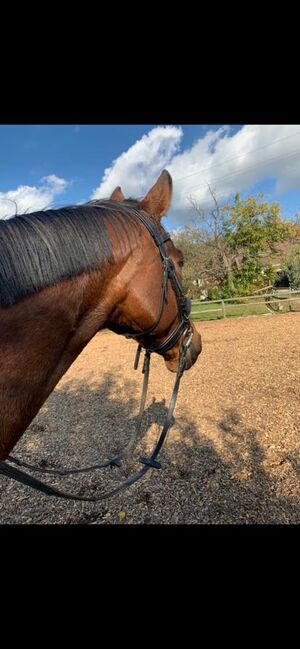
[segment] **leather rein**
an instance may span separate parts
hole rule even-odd
[[[135,215],[148,230],[159,250],[163,267],[162,292],[158,318],[154,324],[146,330],[136,333],[125,334],[125,338],[143,339],[143,342],[138,344],[134,365],[134,370],[138,368],[141,351],[145,351],[144,362],[142,372],[144,376],[143,387],[137,424],[133,437],[135,442],[140,431],[147,393],[150,368],[150,359],[153,352],[161,354],[172,348],[181,336],[178,368],[167,415],[159,438],[149,458],[140,457],[139,462],[143,465],[141,469],[116,487],[97,496],[82,496],[61,491],[10,465],[22,466],[32,471],[60,476],[89,472],[95,470],[115,466],[120,467],[125,455],[132,446],[132,439],[119,455],[108,459],[102,463],[83,468],[73,469],[47,469],[34,465],[29,464],[9,455],[6,461],[0,461],[0,474],[13,479],[45,494],[67,499],[95,502],[106,499],[126,489],[145,475],[152,468],[160,469],[162,465],[156,460],[166,438],[171,423],[179,389],[180,381],[185,369],[186,355],[192,339],[193,332],[189,319],[191,308],[191,301],[185,297],[175,272],[174,264],[166,252],[164,243],[170,239],[170,235],[165,230],[161,235],[149,219],[142,213],[134,210]],[[175,328],[161,344],[155,347],[151,343],[151,337],[148,344],[145,340],[156,328],[161,319],[165,305],[168,301],[168,279],[176,296],[178,310],[177,315],[179,321]]]

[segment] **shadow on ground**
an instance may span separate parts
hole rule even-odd
[[[225,411],[222,420],[215,423],[223,442],[218,448],[203,430],[199,430],[192,417],[177,412],[166,444],[160,456],[163,469],[149,472],[146,478],[133,486],[126,492],[106,501],[95,504],[64,501],[35,492],[29,488],[0,477],[0,524],[33,523],[111,524],[120,522],[120,512],[124,512],[124,523],[183,524],[300,523],[299,486],[300,461],[296,455],[277,458],[274,466],[267,460],[265,446],[257,430],[243,426],[239,412],[233,409]],[[32,463],[47,463],[48,467],[76,467],[96,463],[117,452],[125,445],[136,424],[139,400],[134,381],[122,385],[122,376],[114,377],[107,371],[99,384],[76,380],[66,381],[52,393],[14,450],[14,455]],[[116,468],[65,478],[44,478],[59,488],[82,494],[95,494],[114,486],[125,477]],[[153,400],[146,407],[140,440],[134,455],[135,459],[149,451],[155,443],[167,411],[166,402]]]

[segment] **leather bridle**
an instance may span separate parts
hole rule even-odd
[[[64,492],[38,480],[25,472],[15,468],[12,464],[25,467],[33,471],[61,476],[83,473],[107,467],[120,466],[128,449],[132,447],[132,439],[129,443],[117,457],[109,458],[103,463],[84,468],[72,469],[46,469],[35,465],[31,465],[11,456],[5,461],[0,461],[0,474],[11,478],[46,494],[67,499],[96,502],[110,497],[124,490],[144,476],[151,467],[159,469],[161,465],[156,459],[164,442],[171,424],[179,388],[180,381],[185,369],[187,351],[192,341],[193,331],[189,318],[191,307],[191,301],[184,296],[180,283],[175,272],[174,264],[166,252],[164,243],[170,239],[170,235],[162,229],[162,235],[157,231],[153,224],[143,213],[136,210],[132,210],[138,219],[146,228],[152,237],[159,250],[163,267],[162,292],[158,317],[155,323],[147,329],[137,333],[126,333],[125,338],[142,339],[138,346],[134,364],[134,369],[138,368],[140,354],[143,348],[145,352],[143,368],[144,380],[139,413],[134,434],[135,442],[140,431],[147,393],[150,367],[150,357],[152,353],[163,354],[174,346],[180,338],[179,359],[175,382],[166,419],[158,441],[152,453],[149,458],[140,457],[140,461],[143,466],[140,470],[115,488],[98,496],[81,496]],[[168,300],[168,279],[176,296],[178,312],[178,323],[175,328],[162,343],[156,346],[151,343],[151,337],[147,342],[147,338],[158,326],[163,314],[164,307]]]
[[[125,334],[125,338],[132,338],[136,340],[140,338],[144,339],[155,330],[158,326],[162,317],[165,304],[168,302],[168,278],[175,293],[177,303],[178,313],[177,313],[179,321],[176,327],[160,345],[154,346],[149,342],[139,346],[150,353],[154,352],[159,354],[163,354],[174,346],[179,339],[184,334],[192,337],[193,331],[189,321],[189,317],[191,309],[191,300],[184,296],[181,285],[176,275],[173,262],[166,252],[164,242],[171,240],[169,233],[163,230],[163,234],[160,235],[149,219],[144,216],[142,212],[134,211],[135,215],[143,224],[149,232],[158,248],[162,260],[163,268],[162,290],[159,314],[155,323],[146,330],[137,333]]]

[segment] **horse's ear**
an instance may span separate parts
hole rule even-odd
[[[168,213],[172,197],[172,178],[167,170],[163,170],[157,181],[147,194],[143,200],[139,203],[139,207],[147,212],[155,219],[161,220],[159,219]]]
[[[119,202],[123,202],[125,199],[125,197],[122,192],[120,186],[117,186],[111,195],[110,200],[116,201]]]

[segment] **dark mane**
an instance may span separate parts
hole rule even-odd
[[[130,250],[139,227],[132,208],[137,207],[137,202],[133,200],[118,203],[108,200],[96,200],[82,205],[65,207],[60,209],[52,209],[19,215],[7,220],[0,220],[0,308],[11,306],[22,299],[44,288],[78,275],[97,269],[105,263],[110,263],[115,259],[107,229],[108,221],[116,233],[121,248],[129,245]]]

